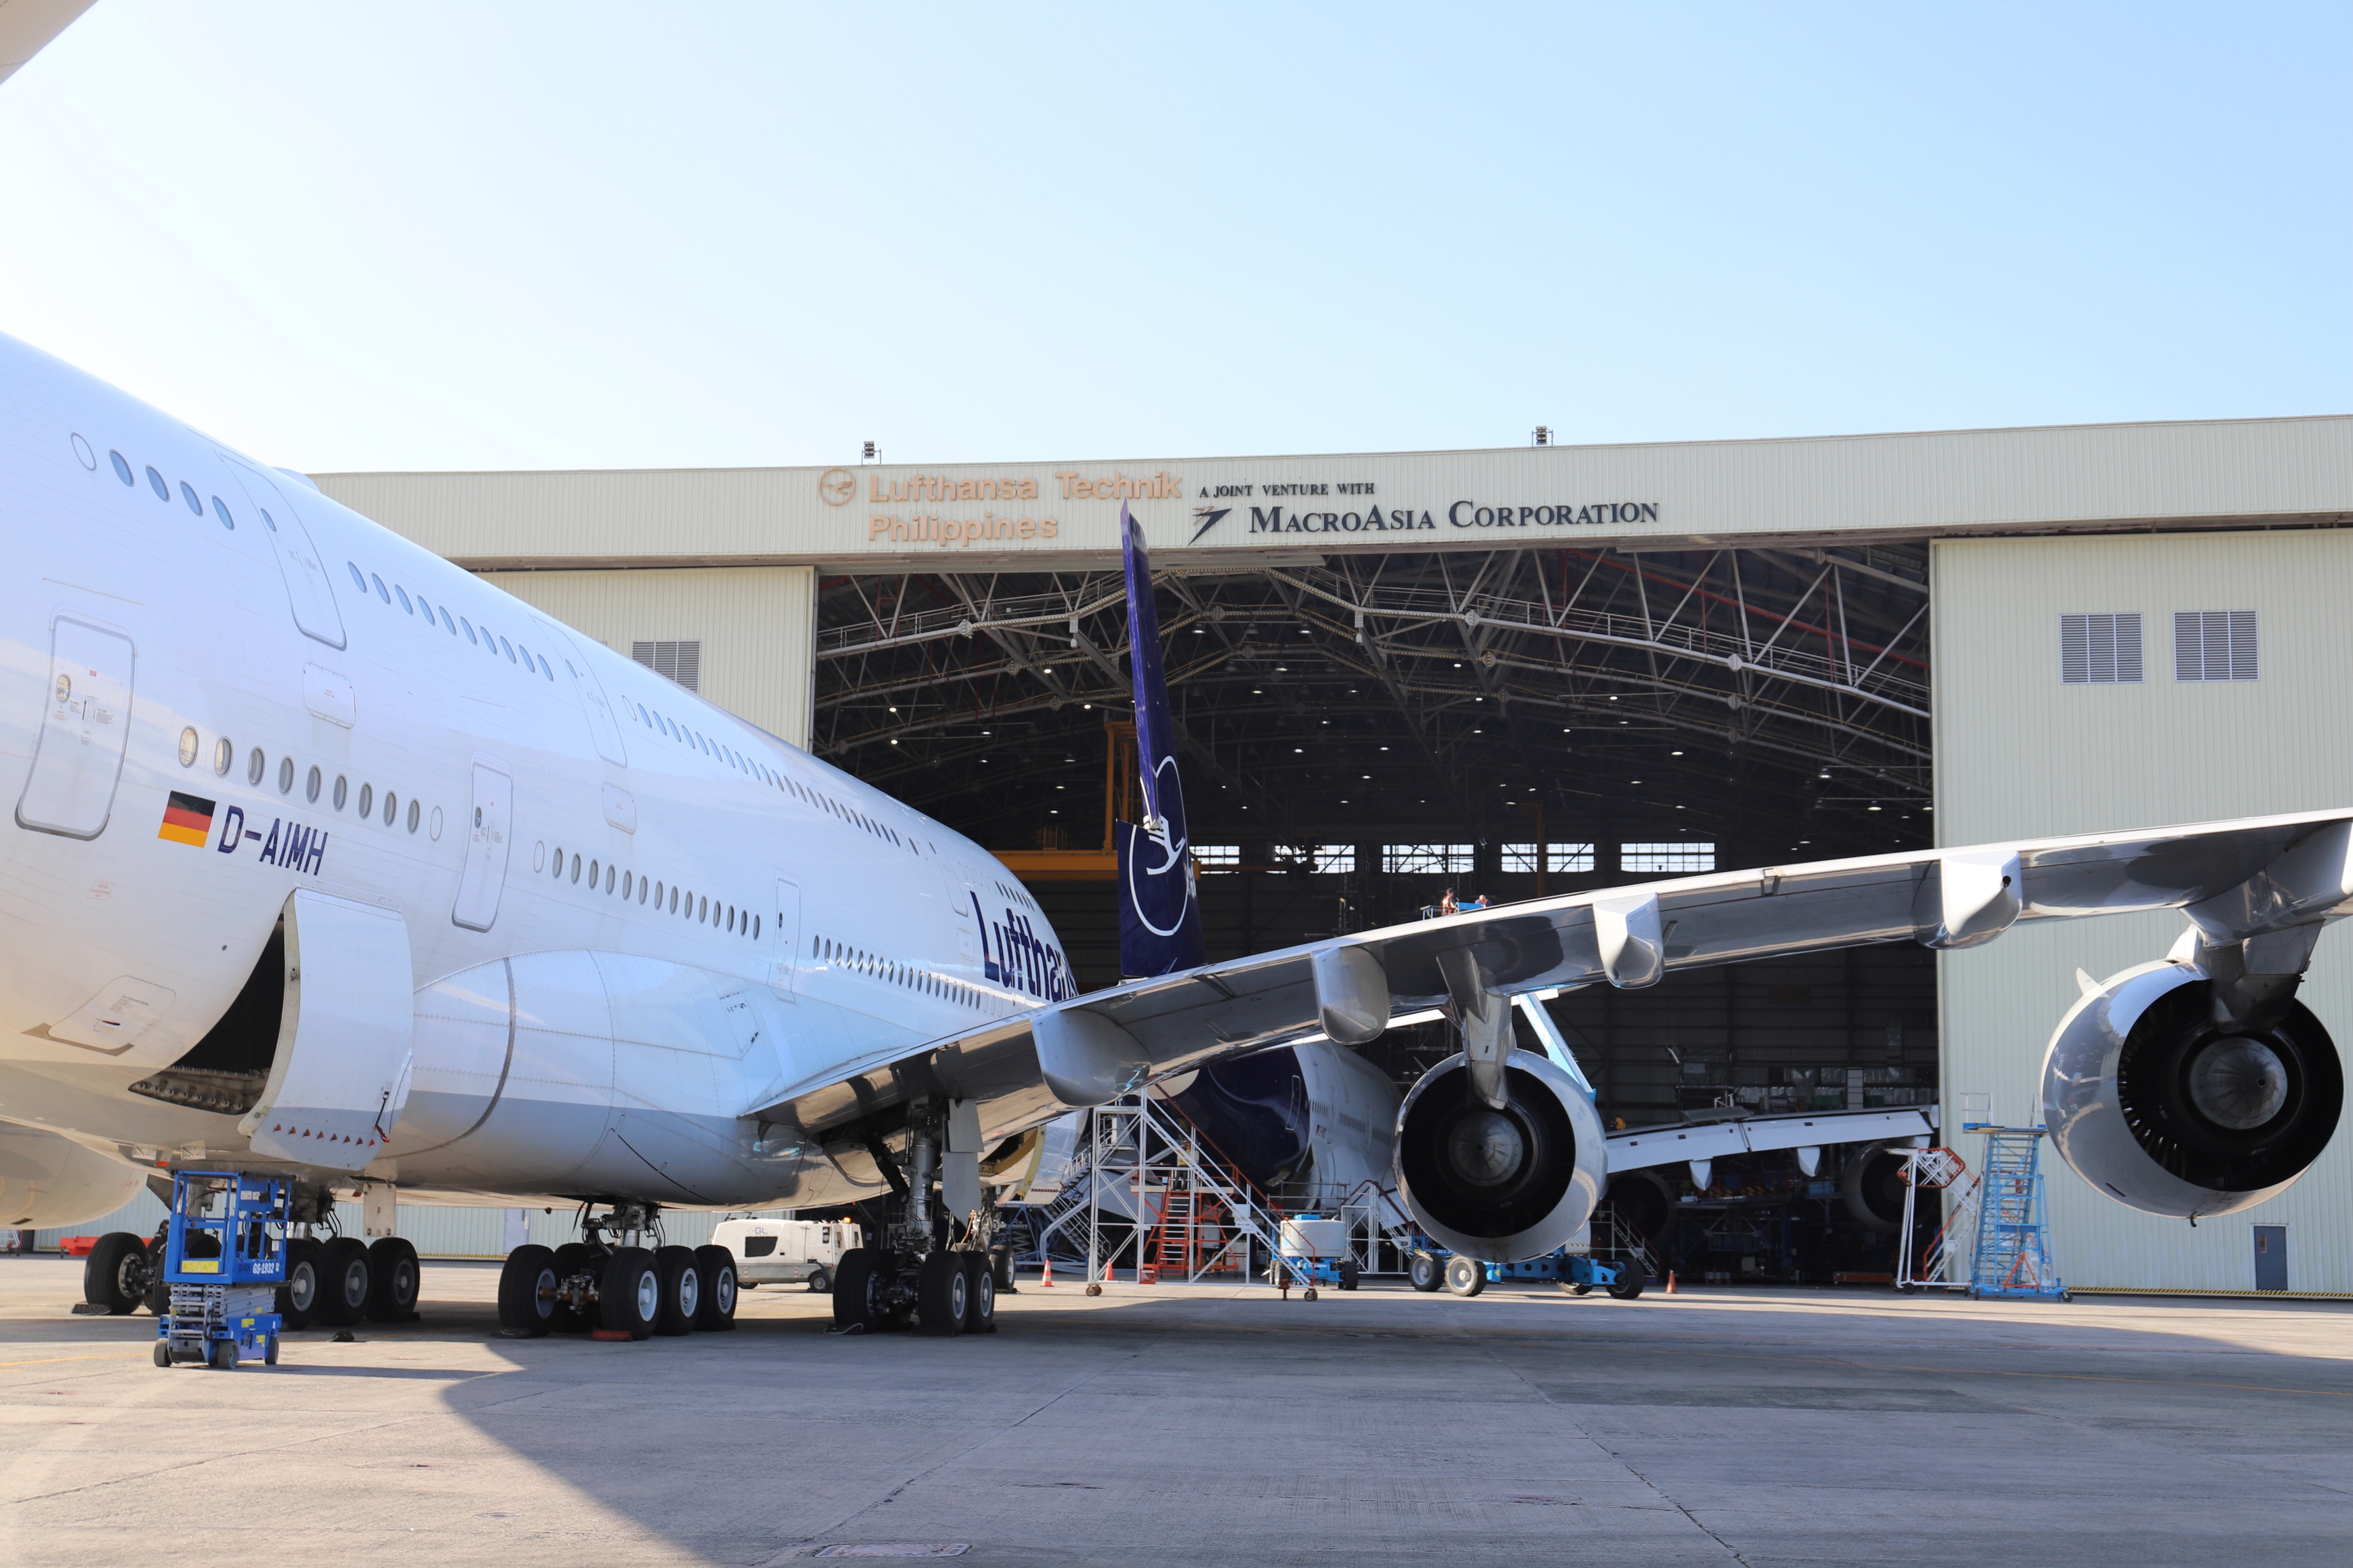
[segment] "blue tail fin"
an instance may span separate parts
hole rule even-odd
[[[1169,709],[1148,557],[1141,529],[1124,503],[1122,512],[1123,556],[1128,605],[1133,689],[1145,823],[1115,823],[1119,867],[1121,964],[1124,978],[1148,977],[1196,967],[1207,962],[1182,789],[1174,752],[1175,732]]]

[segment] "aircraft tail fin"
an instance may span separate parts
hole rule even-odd
[[[1129,624],[1132,679],[1145,822],[1115,824],[1120,892],[1121,967],[1124,978],[1143,978],[1199,966],[1206,959],[1181,781],[1175,757],[1175,731],[1169,707],[1147,551],[1139,524],[1123,502],[1121,523]]]

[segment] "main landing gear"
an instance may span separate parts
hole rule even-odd
[[[552,1332],[591,1333],[601,1339],[631,1340],[729,1330],[734,1326],[738,1288],[733,1254],[724,1247],[646,1246],[641,1242],[654,1238],[657,1210],[652,1204],[623,1201],[584,1221],[585,1240],[553,1248],[529,1244],[510,1253],[502,1268],[497,1297],[501,1331],[514,1337],[540,1337]]]
[[[956,1110],[936,1100],[923,1100],[909,1106],[904,1172],[878,1138],[869,1140],[868,1149],[894,1191],[894,1221],[882,1229],[882,1245],[846,1250],[836,1268],[832,1298],[835,1333],[866,1333],[912,1326],[917,1334],[936,1337],[994,1332],[997,1294],[1005,1270],[994,1247],[997,1224],[979,1188],[976,1118],[958,1135]],[[958,1205],[966,1211],[959,1223],[949,1216]]]
[[[408,1322],[417,1318],[422,1269],[415,1246],[402,1237],[385,1237],[372,1242],[334,1233],[334,1192],[309,1181],[290,1183],[288,1215],[293,1233],[287,1237],[285,1278],[276,1289],[274,1306],[286,1330]],[[160,1318],[171,1309],[164,1268],[167,1225],[151,1239],[121,1231],[100,1237],[86,1260],[83,1285],[86,1314],[127,1315],[142,1307]]]

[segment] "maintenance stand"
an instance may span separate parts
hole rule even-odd
[[[235,1370],[242,1355],[258,1355],[268,1364],[277,1363],[281,1320],[275,1309],[276,1293],[286,1279],[289,1187],[283,1180],[223,1172],[186,1171],[174,1174],[164,1277],[169,1294],[169,1311],[159,1317],[154,1362],[161,1368],[183,1362],[204,1362],[216,1370]]]

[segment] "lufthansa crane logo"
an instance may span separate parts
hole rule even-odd
[[[849,470],[836,467],[825,472],[818,480],[819,497],[825,503],[833,506],[845,505],[854,499],[856,489],[855,479]]]

